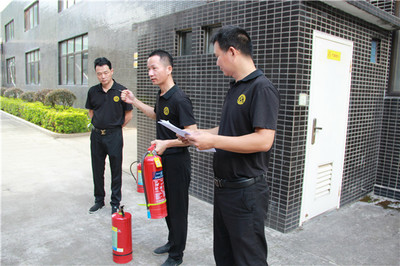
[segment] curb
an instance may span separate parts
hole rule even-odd
[[[40,131],[54,138],[70,138],[77,137],[86,136],[90,135],[90,132],[78,133],[72,133],[68,134],[58,133],[53,132],[35,124],[21,118],[0,110],[1,114],[3,114],[11,118],[23,123]]]

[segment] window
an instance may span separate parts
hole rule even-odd
[[[213,54],[214,52],[213,48],[214,46],[212,42],[211,44],[211,39],[214,34],[221,28],[221,25],[210,25],[212,26],[207,26],[203,27],[204,37],[204,53],[209,54]]]
[[[13,57],[6,60],[6,64],[7,70],[6,69],[7,75],[7,84],[13,84],[15,86],[16,81],[15,78],[15,69],[16,71],[15,62],[15,57]]]
[[[40,82],[40,69],[39,65],[40,59],[40,51],[39,49],[26,53],[26,84],[39,84]]]
[[[58,12],[60,12],[71,7],[82,0],[59,0],[58,3]]]
[[[182,31],[178,32],[179,42],[179,51],[178,53],[180,56],[185,55],[191,55],[192,53],[192,31],[190,30],[186,30],[188,31]]]
[[[25,31],[27,31],[35,27],[39,24],[39,13],[38,2],[36,2],[33,4],[25,10],[24,15],[25,27]]]
[[[371,49],[370,62],[373,63],[380,63],[378,62],[380,51],[380,40],[378,39],[372,39],[371,44]]]
[[[12,20],[7,24],[5,26],[5,41],[8,42],[10,40],[14,39],[14,20]]]
[[[88,35],[86,34],[59,43],[59,85],[77,85],[88,84]]]

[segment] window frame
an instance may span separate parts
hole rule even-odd
[[[59,67],[58,82],[59,85],[88,85],[88,34],[87,33],[59,42],[58,63]],[[79,63],[77,64],[76,60],[79,60]],[[81,44],[79,48],[77,44]]]
[[[16,77],[15,75],[16,71],[15,60],[15,56],[6,59],[6,76],[7,74],[6,81],[8,85],[13,84],[15,87],[16,81]],[[13,75],[12,75],[10,67],[10,63],[14,64],[11,66],[13,70]]]
[[[5,25],[5,42],[7,42],[13,39],[14,39],[14,20],[13,18],[10,22]]]
[[[24,11],[24,28],[25,32],[30,30],[38,26],[39,24],[39,1],[36,1],[27,8]]]
[[[58,11],[59,13],[69,8],[70,8],[78,3],[82,1],[83,0],[58,0]]]
[[[193,45],[193,32],[191,28],[187,29],[177,31],[178,41],[178,53],[176,53],[180,56],[184,56],[193,55],[192,47]],[[190,45],[188,45],[187,40],[188,34],[190,34]],[[190,53],[185,53],[188,52]]]
[[[211,39],[215,32],[219,30],[223,26],[220,24],[213,24],[211,25],[207,25],[202,27],[203,34],[204,34],[203,53],[206,54],[212,54],[214,53],[213,46],[215,46],[211,43]]]
[[[25,71],[26,75],[25,82],[26,80],[26,85],[40,85],[40,49],[36,49],[25,53]]]
[[[398,97],[400,97],[400,51],[399,53],[400,45],[400,30],[396,30],[398,31],[394,32],[392,41],[392,45],[389,74],[388,93],[389,96]]]
[[[372,38],[371,43],[370,41],[371,46],[370,53],[370,58],[369,62],[373,64],[378,64],[380,63],[381,43],[381,39],[376,38]]]

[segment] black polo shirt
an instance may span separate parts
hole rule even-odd
[[[192,103],[188,96],[177,86],[179,85],[174,85],[171,89],[167,91],[164,95],[160,96],[161,90],[157,93],[156,103],[154,109],[155,114],[156,112],[156,121],[164,120],[168,120],[172,124],[182,129],[186,126],[194,125],[196,122],[193,113]],[[157,139],[165,140],[168,139],[177,139],[176,134],[172,131],[158,123],[156,123],[156,133]],[[169,148],[170,152],[178,149]]]
[[[240,136],[254,133],[256,128],[260,128],[276,130],[279,105],[279,93],[270,80],[266,78],[261,70],[257,70],[238,82],[231,82],[229,91],[228,91],[223,105],[218,135],[227,136]],[[215,177],[231,180],[242,177],[249,178],[259,176],[267,171],[270,155],[270,151],[247,154],[230,152],[217,149],[213,163]]]
[[[125,87],[118,83],[114,81],[113,85],[106,93],[102,88],[102,83],[91,87],[88,92],[85,108],[93,110],[92,123],[94,127],[101,129],[115,128],[123,125],[125,118],[125,112],[133,109],[132,105],[126,103],[121,100],[121,91],[126,89]]]

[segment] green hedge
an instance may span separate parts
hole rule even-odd
[[[1,110],[22,118],[35,124],[57,133],[75,133],[88,132],[89,130],[88,125],[90,121],[87,110],[57,105],[53,107],[44,105],[40,102],[34,102],[32,103],[23,101],[19,99],[0,97],[0,104]]]

